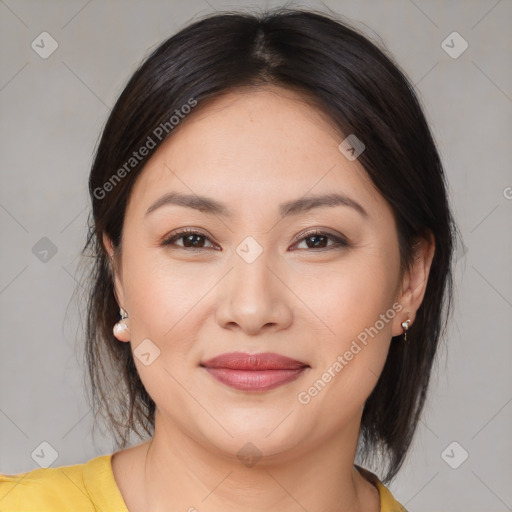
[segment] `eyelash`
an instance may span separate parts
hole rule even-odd
[[[334,235],[330,233],[319,230],[313,230],[306,233],[295,243],[298,244],[308,238],[315,236],[320,236],[329,238],[336,242],[329,246],[317,249],[311,248],[314,252],[329,250],[336,248],[348,247],[349,243],[343,238]],[[181,230],[162,242],[162,246],[172,246],[176,240],[192,235],[198,235],[207,239],[209,239],[207,236],[200,232],[190,228]],[[190,251],[194,251],[206,249],[212,249],[208,247],[193,247],[175,246],[179,248]]]

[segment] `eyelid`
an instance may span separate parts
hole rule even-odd
[[[334,243],[323,248],[309,248],[305,250],[308,252],[320,252],[343,247],[349,247],[350,243],[344,235],[331,233],[331,231],[325,228],[312,228],[307,231],[299,235],[293,240],[292,245],[296,245],[303,242],[306,239],[313,236],[324,236],[334,241]],[[162,246],[169,246],[189,251],[199,251],[205,249],[212,249],[212,247],[195,247],[173,246],[175,241],[187,235],[200,235],[208,240],[214,245],[209,235],[205,233],[199,228],[187,227],[170,233],[169,235],[165,237],[161,243]]]
[[[186,228],[178,229],[165,236],[160,245],[167,246],[173,246],[173,243],[177,240],[188,235],[199,235],[207,239],[214,245],[211,239],[210,235],[206,234],[199,228],[188,227]],[[189,248],[182,246],[175,246],[178,248],[190,251],[196,250],[207,249],[211,249],[211,247],[207,247]]]
[[[298,237],[293,240],[293,246],[300,242],[305,241],[303,240],[312,236],[324,236],[330,238],[336,242],[325,248],[318,249],[320,250],[326,250],[330,247],[343,246],[348,246],[349,244],[348,240],[342,235],[333,233],[329,230],[322,228],[313,228],[304,233],[301,233]]]

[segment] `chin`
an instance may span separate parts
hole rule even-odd
[[[294,453],[300,444],[300,440],[292,437],[268,436],[266,432],[248,431],[245,433],[241,433],[229,439],[206,439],[212,447],[226,457],[231,460],[239,461],[246,466],[251,467],[257,463],[259,467],[282,463],[294,457]]]
[[[222,452],[239,457],[248,456],[261,457],[270,456],[274,459],[278,455],[288,452],[304,442],[307,436],[304,430],[304,424],[301,425],[302,436],[298,429],[297,421],[298,417],[293,412],[287,417],[291,410],[284,413],[274,407],[266,412],[262,406],[259,410],[249,409],[242,411],[234,411],[229,415],[223,415],[217,418],[219,422],[225,429],[210,429],[204,430],[204,425],[197,426],[202,430],[201,434],[204,441]]]

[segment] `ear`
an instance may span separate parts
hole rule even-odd
[[[104,232],[103,237],[103,244],[110,259],[109,263],[110,263],[111,272],[114,277],[114,294],[116,297],[119,306],[125,308],[124,296],[122,282],[119,271],[120,265],[119,256],[116,252],[110,239]],[[115,337],[122,342],[130,342],[129,322],[128,318],[116,323],[113,327],[113,332]]]
[[[410,326],[414,323],[417,311],[421,305],[425,294],[430,270],[435,250],[435,240],[433,235],[429,229],[427,234],[417,239],[415,246],[413,262],[410,270],[406,271],[404,275],[401,289],[401,293],[397,300],[401,304],[403,308],[393,321],[392,336],[396,336],[401,335],[404,331],[401,323],[410,318]]]
[[[111,240],[106,233],[103,233],[103,244],[107,253],[110,258],[109,262],[111,270],[111,272],[114,277],[115,289],[114,291],[120,307],[124,307],[125,305],[123,288],[119,268],[120,270],[120,261],[119,256],[116,252]]]

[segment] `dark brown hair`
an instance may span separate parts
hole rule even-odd
[[[381,478],[386,483],[394,477],[404,460],[422,412],[438,344],[445,331],[452,301],[452,261],[455,236],[458,232],[450,211],[442,164],[421,107],[411,85],[397,65],[377,46],[337,17],[310,10],[278,8],[260,13],[225,12],[209,15],[190,24],[158,46],[135,72],[122,92],[109,117],[98,145],[89,181],[92,210],[83,255],[92,260],[87,291],[86,359],[92,386],[90,398],[95,414],[101,412],[121,448],[125,447],[129,435],[134,432],[140,437],[154,432],[155,403],[147,393],[138,375],[129,343],[121,343],[113,336],[112,327],[119,319],[119,306],[114,295],[112,273],[102,239],[104,232],[111,238],[117,253],[121,251],[123,221],[130,192],[145,163],[165,139],[171,135],[176,120],[195,113],[182,107],[197,102],[196,111],[210,99],[240,87],[256,88],[269,84],[301,92],[315,103],[345,135],[354,134],[366,144],[359,161],[376,187],[392,207],[397,225],[402,272],[410,267],[417,239],[431,232],[435,241],[435,252],[423,302],[404,342],[392,342],[383,371],[364,408],[358,450],[362,462],[372,460],[375,453],[382,456]],[[139,154],[140,147],[152,145],[147,155]]]

